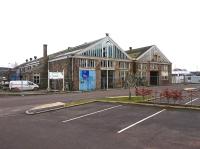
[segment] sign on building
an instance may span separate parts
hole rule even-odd
[[[48,71],[48,90],[50,90],[50,80],[57,80],[62,79],[63,81],[62,86],[63,84],[63,90],[62,88],[63,92],[65,87],[65,83],[64,80],[65,82],[64,75],[64,69],[63,72],[49,72],[49,69]]]
[[[63,72],[49,72],[49,79],[63,79],[64,77]]]

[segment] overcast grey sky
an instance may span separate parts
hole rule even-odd
[[[70,46],[74,46],[104,37],[106,32],[108,32],[113,40],[117,42],[122,49],[127,50],[131,46],[137,48],[152,45],[157,45],[158,47],[167,57],[173,64],[173,67],[185,68],[189,70],[200,70],[199,56],[200,44],[200,0],[0,0],[0,66],[10,66],[10,63],[14,63],[17,62],[19,64],[25,62],[25,59],[35,56],[42,57],[42,44],[48,44],[48,54],[63,50]]]

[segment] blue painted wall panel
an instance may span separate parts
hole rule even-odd
[[[96,71],[94,70],[79,70],[79,90],[84,91],[88,91],[97,89],[96,88]]]

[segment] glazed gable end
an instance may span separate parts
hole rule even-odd
[[[86,48],[79,51],[73,56],[77,57],[81,57],[97,59],[99,58],[117,60],[131,61],[132,59],[121,47],[108,36],[91,45]]]
[[[138,57],[136,59],[137,63],[153,63],[155,62],[161,64],[171,64],[171,63],[165,55],[160,51],[158,47],[154,45],[155,46],[152,46],[145,52]]]

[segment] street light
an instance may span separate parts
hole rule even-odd
[[[107,91],[108,89],[109,78],[108,77],[109,77],[108,70],[108,59],[109,51],[108,53],[110,43],[108,39],[106,42],[106,53],[107,63],[106,68],[107,74]]]
[[[106,41],[106,49],[107,55],[106,53],[107,59],[107,91],[108,89],[108,45]]]

